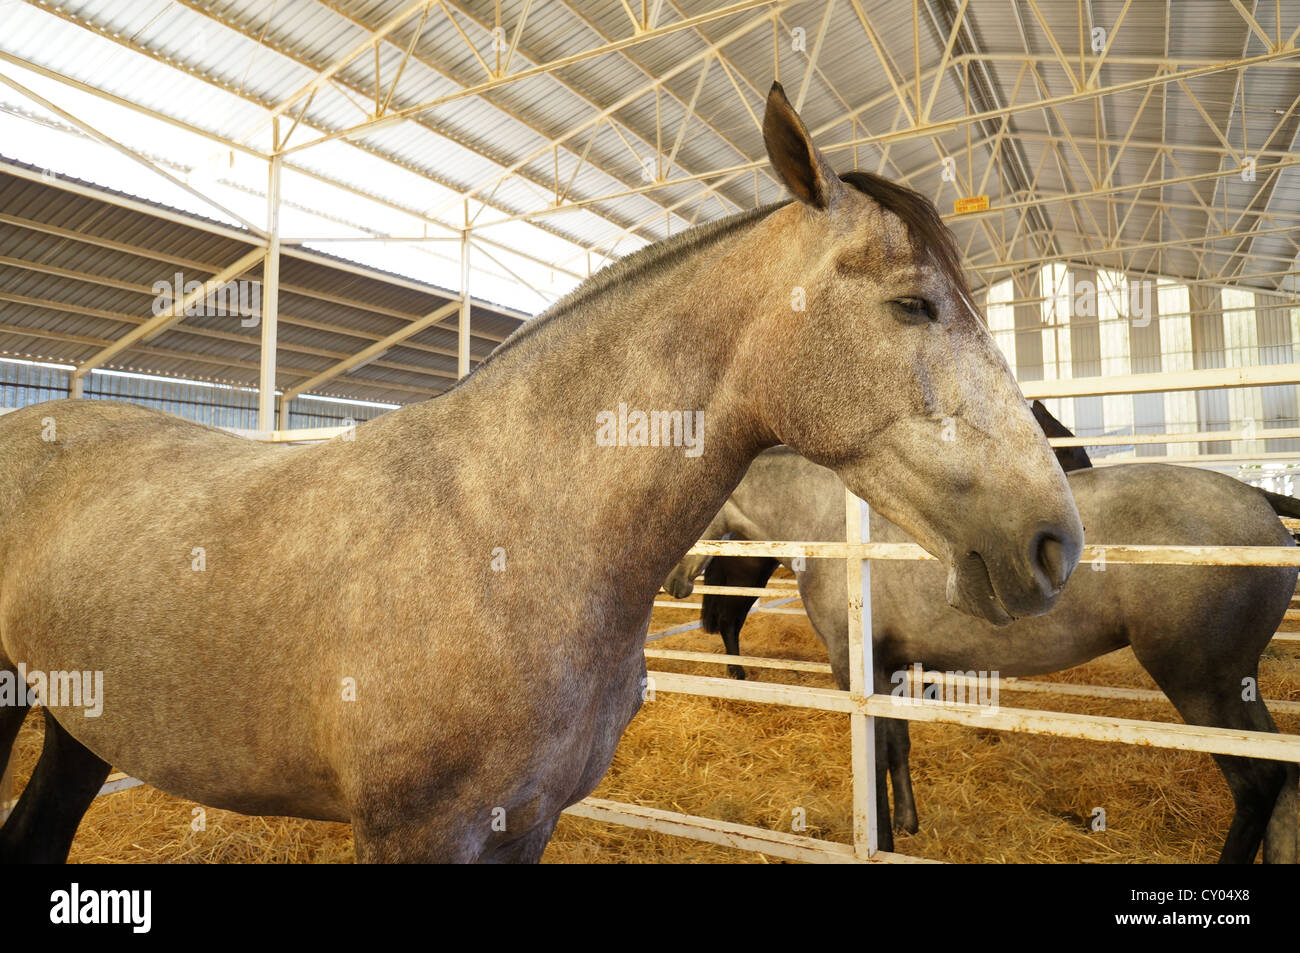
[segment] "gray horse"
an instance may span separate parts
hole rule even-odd
[[[351,821],[360,861],[537,861],[563,811],[598,784],[644,694],[644,639],[658,587],[763,449],[784,442],[836,472],[949,566],[953,604],[1004,621],[1049,610],[1079,558],[1083,531],[1065,480],[968,294],[954,240],[926,198],[871,174],[835,175],[778,85],[770,92],[762,131],[773,169],[796,198],[683,233],[610,266],[514,335],[450,394],[395,411],[357,428],[354,439],[286,449],[261,445],[134,406],[89,400],[36,405],[0,418],[0,673],[102,672],[103,714],[47,705],[45,746],[34,775],[0,834],[0,858],[60,860],[110,764],[172,794],[240,812]],[[7,756],[27,705],[0,706],[0,752]],[[579,580],[571,589],[550,584],[557,563]],[[945,503],[956,487],[981,502],[959,509]]]
[[[1055,610],[1001,629],[954,613],[942,603],[943,575],[929,562],[876,561],[871,570],[876,691],[891,693],[900,673],[919,663],[926,671],[997,672],[1004,676],[1030,676],[1059,671],[1128,645],[1188,723],[1229,728],[1277,731],[1257,693],[1243,692],[1243,678],[1256,678],[1258,659],[1285,614],[1295,589],[1297,568],[1111,565],[1077,574]],[[1294,544],[1275,513],[1300,514],[1300,501],[1265,493],[1221,474],[1153,463],[1073,471],[1067,475],[1092,543],[1289,546]],[[819,541],[844,539],[844,486],[832,472],[778,448],[760,456],[708,529],[706,538]],[[1266,862],[1295,862],[1297,855],[1297,767],[1274,761],[1214,755],[1234,797],[1235,815],[1221,854],[1222,862],[1250,862],[1263,839]],[[837,685],[848,688],[845,576],[842,560],[810,560],[797,578],[808,617],[827,649]],[[893,776],[894,829],[916,831],[917,819],[907,764],[909,745],[906,721],[877,719],[877,779],[882,845],[892,843],[885,790],[887,769]],[[680,599],[691,592],[691,581],[706,564],[705,582],[715,585],[763,586],[778,562],[762,558],[689,556],[669,576],[664,588]],[[739,634],[753,598],[705,595],[702,610],[703,628],[722,635],[727,654],[739,654]],[[907,534],[873,511],[870,534],[875,541],[907,541]],[[733,677],[744,677],[743,668],[728,666]]]

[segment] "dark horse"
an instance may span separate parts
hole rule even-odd
[[[0,417],[0,678],[26,672],[101,671],[105,698],[99,718],[50,704],[42,759],[0,835],[0,858],[62,860],[110,764],[172,794],[238,812],[351,821],[360,861],[538,861],[563,810],[597,786],[644,694],[644,637],[659,586],[763,449],[783,442],[830,468],[949,567],[955,605],[1008,620],[1051,608],[1080,556],[1083,531],[1066,481],[971,300],[954,239],[926,198],[871,174],[835,175],[778,85],[770,92],[762,132],[774,171],[796,198],[685,232],[602,271],[513,336],[447,395],[391,412],[356,429],[355,438],[293,448],[265,446],[135,406],[99,401],[54,401]],[[0,710],[0,753],[7,756],[31,697]],[[952,485],[977,490],[981,505],[956,511],[942,501]],[[573,587],[551,585],[555,564],[573,573]]]
[[[880,561],[872,565],[872,609],[877,691],[890,693],[896,674],[919,662],[925,670],[998,672],[1006,677],[1040,675],[1073,666],[1128,644],[1188,723],[1275,732],[1275,725],[1258,693],[1243,693],[1243,678],[1256,679],[1258,658],[1282,619],[1295,590],[1296,568],[1109,565],[1104,571],[1079,573],[1053,612],[1000,629],[955,614],[942,605],[942,580],[927,563]],[[1191,468],[1138,464],[1091,469],[1081,448],[1056,448],[1061,464],[1075,470],[1068,477],[1091,541],[1101,543],[1285,546],[1293,542],[1276,515],[1300,515],[1300,500],[1261,491],[1225,476]],[[778,449],[761,455],[708,530],[709,537],[813,541],[844,538],[843,486],[831,472]],[[1225,862],[1249,862],[1262,841],[1267,862],[1295,862],[1297,855],[1297,767],[1276,761],[1214,755],[1228,782],[1237,809],[1220,858]],[[811,559],[797,577],[809,619],[827,648],[838,686],[847,689],[847,633],[843,561]],[[908,769],[908,722],[877,718],[877,781],[882,845],[892,842],[885,791],[886,769],[893,777],[894,829],[916,831],[918,822]],[[727,654],[740,655],[739,634],[753,597],[704,595],[701,618],[704,630],[721,634]],[[711,585],[762,587],[779,563],[753,557],[708,558],[704,581]],[[674,571],[665,587],[681,598],[706,557],[688,557]],[[875,541],[903,541],[907,535],[874,512],[870,531]],[[1050,436],[1073,436],[1038,404],[1033,413]],[[732,665],[731,675],[744,678],[743,668]]]

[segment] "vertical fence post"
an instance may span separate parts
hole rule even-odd
[[[878,846],[874,719],[861,713],[850,714],[854,844],[855,853],[861,858],[868,858],[876,852]],[[870,562],[850,553],[846,561],[850,693],[854,699],[862,699],[874,692],[870,587]],[[869,504],[845,490],[846,541],[851,545],[870,540]]]

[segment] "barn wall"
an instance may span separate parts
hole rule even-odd
[[[175,381],[163,378],[128,377],[92,371],[85,386],[85,398],[119,400],[149,407],[212,426],[256,430],[258,394],[253,390],[225,385]],[[0,361],[0,407],[16,408],[46,401],[66,398],[69,392],[71,371],[46,365]],[[382,415],[384,408],[298,398],[291,407],[289,428],[344,426],[348,420],[357,423]]]

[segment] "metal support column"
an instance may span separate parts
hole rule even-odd
[[[461,272],[460,287],[461,301],[458,325],[458,377],[463,378],[470,373],[470,345],[471,299],[469,287],[470,279],[470,246],[471,236],[468,201],[465,201],[465,228],[462,233],[461,250]]]
[[[279,121],[277,117],[272,124],[274,149],[269,166],[267,202],[267,225],[268,239],[263,274],[261,326],[261,347],[258,412],[258,430],[268,432],[276,429],[276,387],[278,296],[280,256],[280,198],[282,157],[279,152],[280,144]],[[282,408],[281,426],[287,427],[286,408]]]

